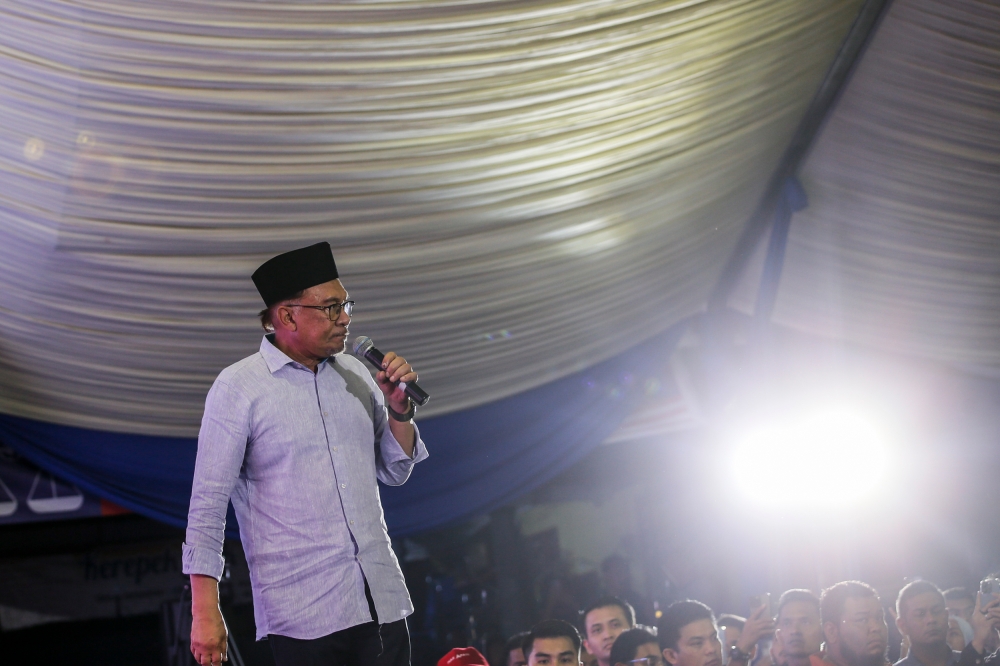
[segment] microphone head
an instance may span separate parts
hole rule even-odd
[[[354,341],[353,350],[354,355],[363,357],[368,350],[374,347],[373,341],[368,336],[357,336]]]

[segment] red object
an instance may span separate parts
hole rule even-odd
[[[490,666],[484,657],[477,649],[470,647],[463,648],[454,648],[438,661],[437,666]]]
[[[131,511],[102,498],[100,499],[101,515],[104,516],[112,516],[132,513]]]

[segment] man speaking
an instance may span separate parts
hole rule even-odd
[[[226,510],[232,499],[250,571],[258,640],[267,637],[278,666],[362,664],[409,665],[409,639],[405,619],[413,609],[398,563],[391,550],[375,479],[394,486],[406,481],[414,464],[428,456],[412,419],[415,409],[399,383],[416,381],[417,375],[404,359],[389,351],[374,381],[362,362],[343,353],[354,304],[339,279],[329,243],[320,243],[273,257],[251,276],[267,308],[259,314],[266,331],[259,352],[223,370],[209,391],[201,427],[182,566],[191,579],[192,611],[191,651],[201,666],[227,661],[227,629],[219,607],[218,582],[225,568],[222,555]]]

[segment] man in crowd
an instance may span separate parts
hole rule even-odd
[[[617,637],[625,631],[633,628],[635,624],[635,617],[633,608],[629,603],[617,597],[607,596],[599,599],[585,609],[583,616],[583,633],[585,637],[583,644],[590,653],[596,657],[599,666],[611,666],[610,657],[611,649]]]
[[[823,629],[820,617],[820,599],[809,590],[793,589],[783,593],[779,599],[776,625],[776,644],[780,644],[784,657],[784,663],[788,666],[821,666],[818,656],[823,642]]]
[[[192,598],[191,652],[200,666],[218,666],[226,659],[227,629],[219,608],[218,582],[224,570],[223,544],[227,507],[231,497],[250,569],[258,639],[268,638],[277,666],[317,663],[357,663],[400,666],[410,664],[410,644],[405,618],[414,611],[396,558],[390,547],[376,481],[400,486],[427,453],[412,420],[415,409],[400,383],[417,381],[417,375],[404,359],[389,351],[374,380],[364,363],[343,353],[354,304],[340,280],[329,243],[320,243],[273,257],[251,275],[266,307],[259,315],[266,331],[259,352],[223,370],[208,393],[200,433],[183,555],[183,571],[190,575]]]
[[[885,613],[877,593],[870,585],[856,581],[845,581],[826,589],[821,596],[820,610],[826,644],[825,660],[837,666],[885,666],[888,644],[888,628],[885,618]]]
[[[521,632],[514,635],[507,640],[504,648],[506,657],[505,666],[526,666],[526,661],[523,650],[523,645],[525,640],[528,636],[530,632]]]
[[[664,612],[658,623],[658,638],[663,658],[672,666],[722,666],[722,649],[714,616],[710,608],[704,604],[690,599],[673,603]]]
[[[1000,599],[989,600],[984,609],[982,605],[982,598],[978,598],[970,621],[973,631],[973,636],[972,640],[961,653],[957,666],[1000,666],[1000,651],[989,652],[988,645],[996,638],[1000,624]]]
[[[522,647],[528,666],[581,666],[580,658],[581,640],[579,632],[570,624],[562,620],[545,620],[535,625],[528,634],[523,642]]]
[[[636,628],[628,630],[619,635],[612,648],[610,661],[613,666],[663,666],[663,661],[657,637],[645,629]]]
[[[630,604],[634,610],[636,622],[643,624],[651,624],[655,620],[653,604],[647,597],[633,589],[630,562],[620,554],[613,554],[605,559],[601,565],[601,571],[604,594],[616,597]]]
[[[896,604],[897,619],[896,624],[899,630],[909,643],[909,655],[897,662],[897,666],[956,666],[961,653],[951,649],[947,643],[948,625],[949,616],[944,595],[932,582],[922,580],[909,583],[899,593]]]
[[[948,612],[953,615],[961,618],[971,624],[973,611],[976,604],[976,596],[963,587],[953,587],[943,592]]]
[[[673,666],[722,666],[722,645],[713,613],[709,607],[697,601],[686,600],[677,602],[668,607],[658,622],[658,636],[664,660]],[[762,606],[754,611],[746,621],[742,631],[731,653],[729,663],[735,666],[746,666],[752,658],[757,641],[774,633],[774,625],[767,608]]]

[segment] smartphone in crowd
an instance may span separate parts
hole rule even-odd
[[[774,616],[771,597],[771,593],[763,593],[752,597],[751,597],[749,605],[751,614],[757,611],[757,609],[763,606],[767,608],[766,612],[770,618]]]
[[[750,598],[750,613],[752,614],[762,607],[764,607],[766,616],[770,618],[774,618],[774,610],[770,593],[763,593]],[[753,660],[749,666],[754,666],[767,656],[769,656],[773,642],[773,635],[758,640],[756,654]]]
[[[990,576],[980,582],[981,601],[981,608],[985,608],[991,603],[1000,597],[1000,579],[994,576]]]

